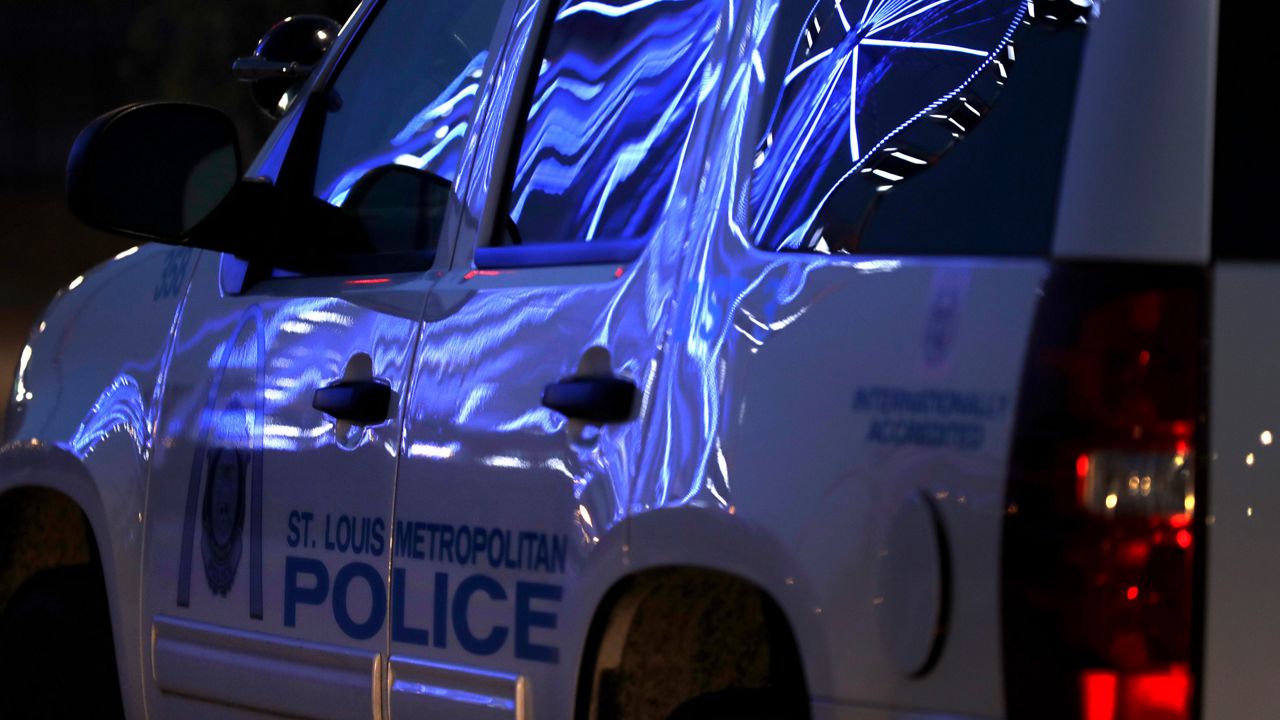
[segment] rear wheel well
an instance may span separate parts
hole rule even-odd
[[[705,568],[672,567],[646,571],[622,580],[609,591],[593,619],[579,676],[576,720],[663,720],[685,702],[721,691],[766,689],[807,716],[807,691],[793,631],[781,609],[766,592],[742,578]]]
[[[90,564],[100,566],[97,548],[85,514],[76,502],[61,492],[44,487],[24,486],[0,493],[0,613],[13,594],[26,580],[41,570],[57,567]]]

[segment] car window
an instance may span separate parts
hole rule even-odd
[[[878,254],[1040,255],[1049,252],[1059,184],[1084,40],[1094,12],[1089,2],[1004,0],[929,1],[925,0],[821,0],[778,4],[765,63],[764,120],[753,150],[750,207],[754,243],[769,250]]]
[[[706,67],[721,4],[696,0],[635,3],[622,0],[568,0],[560,5],[549,33],[528,109],[509,191],[509,214],[515,230],[500,234],[494,245],[541,246],[538,250],[528,248],[522,261],[549,262],[576,257],[574,249],[558,254],[555,245],[620,247],[622,254],[637,252],[654,230],[667,205],[699,99],[699,81]],[[519,252],[502,256],[507,261],[522,262]],[[483,247],[476,262],[486,259]]]
[[[504,0],[467,0],[463,2],[416,0],[387,0],[377,11],[352,53],[346,58],[331,87],[318,156],[314,192],[318,198],[342,208],[359,219],[375,252],[434,251],[450,189],[458,171],[458,163],[492,37]]]

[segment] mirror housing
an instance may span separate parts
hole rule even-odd
[[[374,251],[360,213],[376,214],[377,199],[343,210],[312,196],[310,192],[284,189],[265,179],[242,179],[236,127],[224,113],[210,107],[181,103],[150,103],[125,106],[94,119],[81,133],[72,148],[67,167],[67,199],[73,215],[90,227],[159,242],[230,253],[246,260],[283,269],[307,272],[330,272],[346,268],[352,256]],[[439,196],[441,179],[418,179],[407,187],[415,197],[432,191]],[[443,200],[432,204],[436,216],[443,212]],[[367,182],[360,198],[374,190]]]
[[[274,119],[282,116],[298,93],[300,88],[335,40],[341,28],[336,21],[320,15],[299,15],[286,18],[272,26],[260,40],[253,54],[233,61],[232,71],[237,79],[252,83],[251,90],[255,103],[265,114]]]
[[[96,118],[77,136],[68,161],[66,183],[68,203],[73,214],[89,227],[176,244],[225,199],[240,178],[241,164],[236,127],[226,115],[212,107],[183,103],[144,103],[125,106]]]

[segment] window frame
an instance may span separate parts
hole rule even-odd
[[[626,265],[638,260],[651,245],[650,239],[592,243],[579,241],[507,246],[493,244],[507,221],[515,175],[530,109],[534,100],[538,77],[537,69],[546,53],[557,13],[564,0],[528,0],[536,4],[535,15],[529,30],[529,38],[519,62],[515,87],[504,111],[495,161],[489,171],[488,193],[477,231],[470,237],[456,234],[451,268],[493,270],[596,265]],[[716,79],[717,94],[724,82],[724,77]],[[723,27],[714,42],[722,42]],[[726,0],[739,6],[742,0]]]
[[[325,98],[349,60],[358,49],[382,9],[393,0],[362,0],[344,24],[334,44],[300,90],[293,104],[277,124],[244,176],[266,179],[285,191],[304,193],[313,197],[323,135]],[[223,252],[221,260],[222,291],[231,294],[240,294],[259,281],[272,279],[323,278],[380,275],[398,276],[443,272],[451,268],[458,243],[458,197],[455,184],[438,241],[430,261],[405,267],[387,265],[402,262],[404,253],[358,253],[334,258],[332,271],[300,272],[268,267]],[[519,0],[504,0],[491,36],[479,94],[486,93],[496,51],[505,43],[512,15]],[[459,178],[474,165],[474,157],[464,150],[479,127],[473,120],[462,140],[464,148],[458,171]],[[299,237],[295,244],[297,253],[307,253],[306,238]]]

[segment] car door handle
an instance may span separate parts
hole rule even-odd
[[[573,420],[577,420],[593,425],[600,425],[623,422],[632,418],[637,389],[634,383],[629,380],[614,376],[572,376],[547,385],[542,396],[542,405],[558,412]]]
[[[392,392],[390,386],[378,380],[342,380],[316,390],[313,399],[313,408],[335,419],[347,421],[359,426],[375,425],[386,421],[389,415]]]

